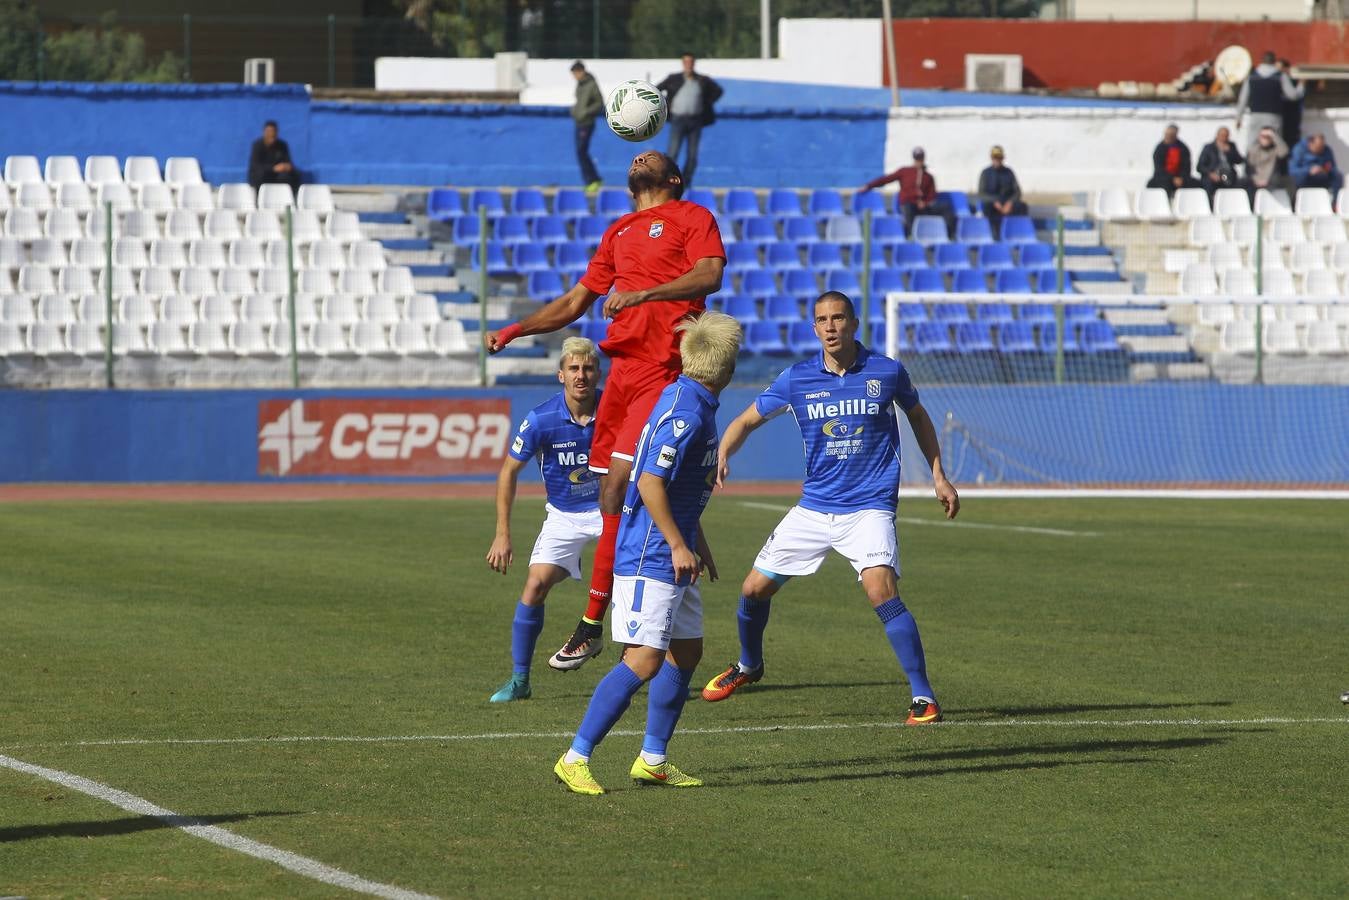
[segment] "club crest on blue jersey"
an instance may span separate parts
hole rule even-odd
[[[873,398],[879,398],[882,394],[882,382],[877,379],[868,379],[866,382],[866,392],[868,397]]]
[[[650,238],[658,238],[663,234],[664,222],[661,220],[655,220],[650,226],[648,234]]]

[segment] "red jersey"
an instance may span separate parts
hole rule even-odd
[[[716,220],[708,209],[692,202],[676,200],[621,217],[607,229],[580,283],[598,295],[616,291],[640,291],[667,283],[687,273],[700,258],[726,257]],[[600,346],[609,357],[634,358],[678,369],[680,364],[678,337],[673,328],[688,314],[705,310],[704,296],[681,300],[653,301],[622,309],[611,323]]]

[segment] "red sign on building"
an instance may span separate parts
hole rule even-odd
[[[258,475],[278,477],[315,476],[398,476],[421,477],[492,474],[498,470],[513,433],[509,401],[504,398],[464,399],[377,399],[330,398],[260,401],[258,409]]]

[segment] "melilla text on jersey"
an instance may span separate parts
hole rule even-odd
[[[821,430],[828,439],[822,449],[825,456],[846,459],[862,450],[864,445],[864,424],[846,420],[851,417],[867,418],[879,415],[883,407],[878,401],[861,398],[846,398],[830,402],[819,400],[805,403],[807,419],[811,421],[823,419]],[[888,406],[887,415],[893,416],[893,406]],[[813,396],[828,396],[828,392],[819,392]]]

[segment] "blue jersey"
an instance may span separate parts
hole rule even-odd
[[[598,508],[598,476],[589,470],[588,463],[594,428],[594,418],[585,426],[577,424],[566,404],[564,392],[560,392],[553,397],[533,408],[521,422],[509,451],[511,457],[523,462],[537,456],[549,503],[559,510],[566,512],[590,511]]]
[[[682,374],[661,393],[637,445],[630,483],[626,493],[616,547],[614,573],[619,575],[644,577],[667,584],[676,584],[670,546],[643,504],[636,482],[643,473],[651,473],[664,479],[673,517],[688,547],[695,548],[698,521],[711,495],[716,473],[718,434],[715,416],[719,404],[717,398],[704,386]]]
[[[853,366],[841,376],[827,370],[822,352],[785,370],[755,401],[758,413],[769,418],[790,408],[802,433],[806,460],[806,472],[800,506],[813,511],[830,514],[872,509],[893,511],[896,507],[900,474],[900,444],[894,402],[907,412],[920,400],[902,363],[869,350],[857,343],[858,356]]]

